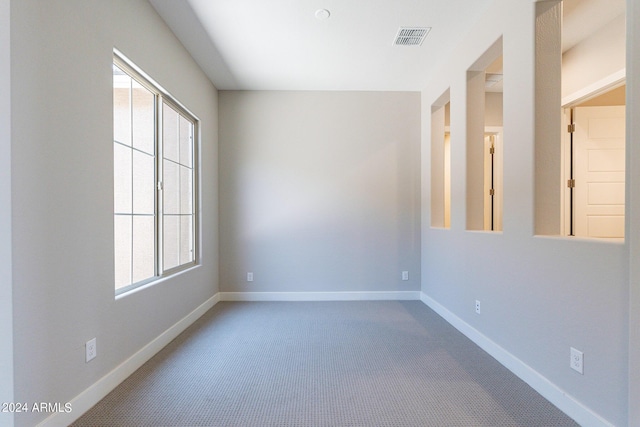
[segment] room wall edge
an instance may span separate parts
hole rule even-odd
[[[54,413],[37,425],[37,427],[66,427],[80,417],[161,350],[205,313],[220,301],[220,295],[218,292],[161,334],[100,379],[71,400],[72,412],[61,412]]]
[[[514,374],[525,382],[541,395],[582,426],[590,426],[613,427],[613,425],[563,390],[545,377],[460,318],[422,291],[419,299],[455,328],[476,344]]]

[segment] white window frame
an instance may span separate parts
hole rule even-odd
[[[115,289],[115,295],[118,296],[140,287],[157,281],[194,267],[200,263],[199,250],[199,136],[200,122],[198,118],[140,69],[114,48],[113,64],[120,69],[154,95],[155,116],[154,131],[155,156],[154,169],[156,187],[154,209],[155,224],[154,229],[155,234],[154,257],[154,276]],[[163,107],[165,103],[193,125],[192,140],[192,198],[191,205],[192,225],[191,230],[192,254],[192,260],[178,265],[169,269],[164,269],[164,217],[163,204],[164,200],[163,187]],[[116,214],[114,208],[114,221]]]

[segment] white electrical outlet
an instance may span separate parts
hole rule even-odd
[[[475,311],[477,314],[481,314],[481,304],[479,300],[476,300],[475,303]]]
[[[254,280],[253,276],[253,272],[248,272],[247,275],[247,280],[248,282],[252,282]]]
[[[86,362],[88,362],[95,358],[97,355],[96,337],[86,342],[85,347],[86,358]]]
[[[581,374],[585,374],[583,372],[583,353],[575,348],[571,347],[570,350],[570,367],[574,370]]]
[[[402,271],[402,280],[405,281],[409,280],[409,272],[407,271]]]

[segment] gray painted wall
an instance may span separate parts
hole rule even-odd
[[[0,0],[0,237],[0,270],[2,274],[0,281],[0,402],[13,402],[13,319],[12,296],[11,219],[11,123],[10,94],[11,90],[10,69],[10,0]],[[13,414],[6,412],[0,412],[0,425],[13,427]]]
[[[221,258],[220,275],[221,291],[287,291],[419,291],[420,263],[420,204],[419,199],[420,93],[320,92],[264,92],[220,91],[220,226]],[[410,271],[410,281],[401,281],[402,270]],[[254,272],[254,282],[246,282],[246,272]]]
[[[423,145],[422,211],[417,206],[419,148],[412,133],[421,127],[417,94],[317,93],[222,93],[221,119],[230,118],[220,156],[222,186],[219,224],[223,239],[222,290],[417,290],[416,275],[422,266],[422,291],[584,404],[617,425],[639,425],[640,335],[636,326],[640,318],[640,268],[638,247],[640,157],[628,151],[627,243],[622,245],[533,236],[533,53],[533,8],[507,0],[498,0],[423,93],[423,142],[428,145],[430,104],[451,85],[453,135],[464,135],[464,86],[467,67],[503,32],[505,39],[505,183],[505,231],[499,234],[464,231],[464,140],[453,140],[452,230],[429,229],[429,146]],[[11,246],[0,246],[2,308],[0,338],[0,359],[15,360],[15,390],[4,379],[12,377],[11,363],[0,370],[1,400],[66,402],[80,393],[217,291],[217,93],[145,0],[48,0],[0,1],[0,52],[6,56],[10,33],[11,83],[8,62],[0,61],[0,91],[12,90],[10,126],[0,126],[0,162],[11,160],[11,180],[0,179],[0,230],[14,233]],[[115,45],[202,118],[203,266],[118,301],[113,298],[112,277],[111,52]],[[628,37],[634,42],[628,58],[628,139],[635,142],[640,134],[639,31],[630,25]],[[585,351],[585,376],[580,376],[568,368],[569,345]],[[84,364],[84,341],[98,337],[98,359]],[[295,232],[296,226],[316,224],[313,234],[275,233],[285,220]],[[413,258],[420,251],[414,215],[423,215],[421,267]],[[46,415],[33,414],[18,418],[16,425],[34,425]],[[9,121],[7,97],[0,98],[0,120]],[[629,0],[630,22],[639,22],[640,8]],[[412,281],[400,283],[399,270],[410,269]],[[243,280],[249,267],[257,276],[251,287]],[[473,314],[473,300],[482,299],[482,316]],[[333,254],[346,246],[345,261]],[[11,29],[3,15],[11,6]],[[272,258],[296,261],[271,263]],[[0,166],[4,178],[10,169]]]
[[[629,320],[628,324],[629,342],[629,365],[628,426],[633,427],[640,427],[640,365],[640,318],[640,261],[640,226],[640,184],[640,148],[637,143],[640,139],[640,27],[636,23],[640,22],[640,4],[633,0],[627,0],[627,55],[626,59],[627,81],[627,184],[626,223],[629,248]]]
[[[423,92],[423,176],[422,291],[455,315],[542,375],[562,390],[614,425],[627,425],[628,347],[628,245],[534,235],[534,179],[536,173],[545,173],[543,164],[536,171],[534,161],[535,130],[534,125],[534,6],[508,0],[496,0],[484,16],[478,17],[478,22]],[[466,157],[464,136],[466,132],[465,99],[466,69],[501,36],[504,44],[504,231],[500,233],[472,232],[465,230],[465,181]],[[451,88],[452,214],[450,230],[430,228],[430,196],[429,151],[430,131],[429,106],[449,87]],[[569,351],[572,346],[584,352],[584,376],[569,369]],[[482,301],[482,315],[477,315],[474,310],[475,299]],[[639,181],[636,176],[629,176],[627,182],[630,187]],[[638,233],[628,224],[628,236]]]
[[[13,250],[14,400],[21,402],[68,402],[217,292],[217,91],[146,0],[22,0],[11,2],[11,85]],[[201,266],[117,300],[114,296],[113,235],[112,48],[118,48],[201,119]],[[16,426],[33,426],[48,414],[31,413],[16,416]],[[96,336],[98,357],[89,363],[84,362],[84,342]]]

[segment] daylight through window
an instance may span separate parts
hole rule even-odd
[[[175,101],[116,54],[113,65],[114,176],[114,225],[115,291],[120,293],[196,264],[196,239],[195,194],[196,170],[195,165],[197,121]]]

